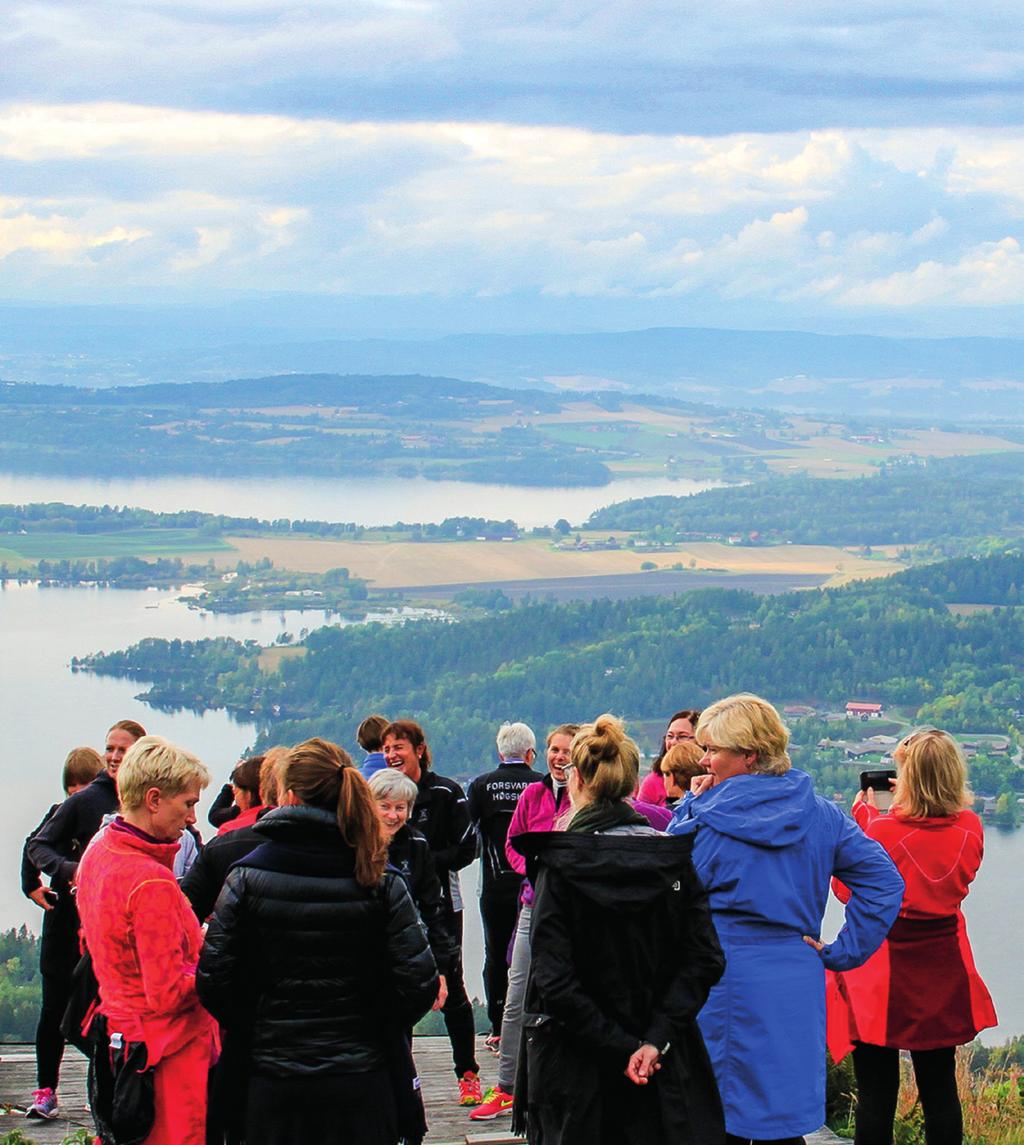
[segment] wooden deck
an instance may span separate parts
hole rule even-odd
[[[67,1050],[62,1068],[60,1118],[50,1122],[25,1119],[24,1112],[35,1084],[35,1057],[31,1045],[0,1045],[0,1107],[11,1106],[10,1114],[0,1115],[0,1138],[16,1127],[36,1145],[56,1145],[79,1127],[93,1127],[85,1099],[86,1060],[74,1050]],[[477,1125],[468,1120],[469,1111],[457,1105],[457,1092],[447,1038],[425,1037],[415,1039],[414,1050],[421,1079],[430,1130],[426,1140],[429,1145],[499,1145],[523,1140],[508,1133],[509,1117]],[[495,1081],[496,1059],[480,1047],[484,1088]],[[841,1140],[826,1131],[807,1137],[808,1145],[830,1145]]]

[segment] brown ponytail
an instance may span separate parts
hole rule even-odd
[[[368,785],[343,749],[329,741],[316,737],[293,747],[282,765],[282,785],[285,791],[290,791],[304,804],[335,812],[340,833],[345,841],[356,852],[355,878],[365,888],[376,886],[383,874],[387,861],[387,843],[382,831],[375,803]]]

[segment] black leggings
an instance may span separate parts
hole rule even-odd
[[[479,1072],[479,1065],[475,1056],[475,1023],[472,1006],[466,993],[461,953],[463,937],[463,920],[462,911],[447,913],[445,921],[460,950],[458,961],[447,977],[448,996],[442,1012],[452,1048],[455,1073],[460,1078],[466,1071]]]
[[[891,1145],[899,1086],[899,1050],[859,1042],[852,1051],[858,1092],[855,1120],[855,1145]],[[910,1052],[924,1117],[926,1145],[962,1145],[963,1125],[955,1073],[955,1047]]]
[[[500,1035],[508,983],[509,967],[508,954],[518,915],[518,888],[510,894],[504,890],[499,891],[491,890],[484,891],[480,899],[480,909],[483,926],[485,949],[484,982],[487,1001],[488,1017],[493,1034]]]

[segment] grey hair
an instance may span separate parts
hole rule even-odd
[[[377,800],[385,799],[406,802],[411,809],[418,795],[418,785],[401,771],[395,768],[387,767],[375,772],[368,781],[372,795]]]
[[[524,758],[527,752],[536,749],[536,738],[534,732],[529,726],[522,722],[510,723],[506,722],[499,729],[496,739],[497,750],[503,759],[514,758]]]

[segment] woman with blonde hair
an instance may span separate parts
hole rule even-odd
[[[729,1145],[763,1142],[794,1145],[823,1124],[825,1115],[825,968],[842,969],[861,964],[881,943],[899,907],[903,883],[884,851],[868,839],[835,805],[816,795],[809,775],[792,768],[787,750],[789,734],[773,706],[758,696],[742,693],[719,701],[702,712],[695,731],[709,773],[692,780],[692,789],[677,808],[669,833],[691,837],[696,871],[709,895],[713,918],[726,958],[726,969],[699,1016],[723,1100]],[[854,889],[843,930],[828,946],[817,939],[833,873]]]
[[[280,804],[252,827],[265,841],[231,869],[214,911],[198,970],[199,997],[231,1034],[247,1044],[251,1067],[245,1120],[247,1145],[284,1145],[290,1143],[393,1145],[399,1136],[387,1054],[395,1034],[412,1026],[432,1005],[440,984],[423,929],[401,874],[387,867],[387,846],[370,789],[344,750],[318,737],[292,748],[278,768]]]
[[[142,736],[127,750],[116,774],[121,813],[88,846],[77,871],[77,906],[99,989],[98,1017],[93,1019],[93,1059],[90,1074],[90,1103],[102,1140],[136,1140],[148,1145],[204,1145],[207,1074],[216,1038],[215,1025],[199,1003],[194,975],[202,941],[200,926],[174,876],[173,867],[181,835],[195,820],[195,807],[210,778],[206,767],[193,755],[157,736]]]
[[[906,886],[899,914],[880,950],[861,968],[836,975],[836,990],[830,995],[829,1042],[834,1058],[841,1059],[852,1045],[858,1088],[855,1140],[859,1145],[886,1145],[891,1142],[899,1085],[899,1050],[910,1051],[922,1107],[927,1145],[959,1145],[962,1139],[962,1116],[955,1075],[955,1049],[997,1022],[991,998],[976,970],[961,906],[983,858],[982,822],[970,807],[966,766],[958,745],[946,732],[925,728],[906,737],[893,753],[897,772],[890,814],[880,813],[872,790],[857,795],[852,814],[866,835],[883,845],[903,876]]]
[[[565,771],[573,814],[565,831],[519,834],[509,841],[526,859],[527,873],[535,891],[531,929],[532,960],[524,1008],[524,1051],[516,1077],[514,1130],[525,1129],[533,1145],[646,1145],[670,1140],[678,1145],[723,1145],[724,1128],[717,1088],[695,1017],[724,966],[708,907],[691,862],[691,840],[663,837],[627,801],[637,784],[639,752],[615,716],[603,715],[574,735]]]

